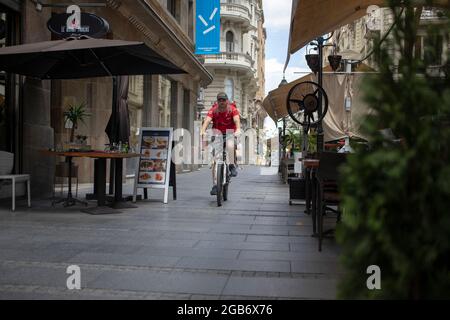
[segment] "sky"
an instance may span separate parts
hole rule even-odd
[[[283,77],[283,70],[287,55],[292,0],[263,0],[263,6],[265,21],[264,25],[267,31],[265,71],[266,75],[266,84],[265,89],[266,95],[272,90],[277,88]],[[304,57],[305,53],[304,49],[291,56],[291,58],[285,75],[288,82],[292,81],[305,75],[306,74],[296,74],[293,72],[310,72]]]

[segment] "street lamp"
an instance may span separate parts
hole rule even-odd
[[[323,48],[327,46],[332,46],[335,48],[335,44],[324,44],[333,36],[333,32],[329,37],[325,38],[324,37],[320,37],[308,44],[315,47],[311,49],[319,52],[316,54],[311,54],[307,53],[305,57],[310,68],[315,74],[318,74],[318,81],[319,87],[323,87]],[[322,124],[322,120],[317,123],[317,151],[319,152],[323,151],[324,147],[324,136]],[[330,64],[334,71],[338,69],[342,57],[335,54],[335,49],[333,54],[328,57]],[[322,115],[322,100],[323,96],[321,90],[318,90],[318,103],[319,101],[318,115],[319,119]]]

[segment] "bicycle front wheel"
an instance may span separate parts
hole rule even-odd
[[[223,187],[223,180],[224,178],[223,173],[224,169],[223,164],[221,164],[217,166],[217,204],[219,207],[222,206]]]

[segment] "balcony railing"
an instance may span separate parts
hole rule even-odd
[[[424,8],[421,15],[421,20],[439,19],[443,19],[445,18],[445,14],[440,10],[435,8],[430,8],[426,7],[428,8]]]
[[[250,23],[252,20],[252,16],[250,10],[247,5],[244,4],[244,2],[236,1],[232,3],[221,1],[221,15],[224,16],[232,16],[241,20],[245,20]]]
[[[204,55],[205,60],[205,64],[219,64],[234,65],[240,67],[246,67],[252,70],[254,65],[254,60],[249,55],[241,53],[231,52],[224,52],[214,55]]]

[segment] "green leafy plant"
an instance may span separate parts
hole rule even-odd
[[[389,4],[396,14],[396,24],[391,42],[376,49],[376,56],[379,61],[379,73],[367,79],[364,86],[365,100],[375,112],[364,120],[363,128],[370,143],[369,151],[355,146],[355,153],[350,155],[341,172],[342,182],[341,188],[343,213],[342,223],[337,228],[337,238],[342,248],[341,260],[346,272],[338,288],[339,298],[420,299],[450,299],[450,126],[448,122],[450,111],[450,82],[448,78],[434,77],[420,72],[427,69],[426,61],[415,55],[416,34],[419,28],[421,10],[413,7],[413,1],[390,0]],[[381,274],[381,290],[369,290],[367,286],[368,275],[365,270],[372,265],[380,266]],[[391,129],[394,137],[381,133],[385,128]],[[437,26],[442,30],[450,31],[447,19],[447,26]],[[394,60],[393,50],[398,51],[398,61]],[[438,48],[429,47],[425,50],[434,50]],[[401,15],[399,7],[404,9]],[[429,32],[438,32],[430,28]]]
[[[313,132],[311,132],[308,136],[308,153],[311,154],[316,153],[317,151],[317,134]]]
[[[65,124],[69,121],[72,123],[70,137],[70,143],[74,142],[74,139],[75,131],[78,127],[79,122],[85,123],[84,121],[86,117],[90,116],[87,112],[85,107],[85,103],[81,103],[79,104],[73,105],[69,105],[69,107],[68,111],[64,112],[65,120]]]
[[[299,129],[287,129],[287,133],[284,140],[284,145],[286,148],[290,148],[293,152],[301,151],[302,149],[302,135]]]

